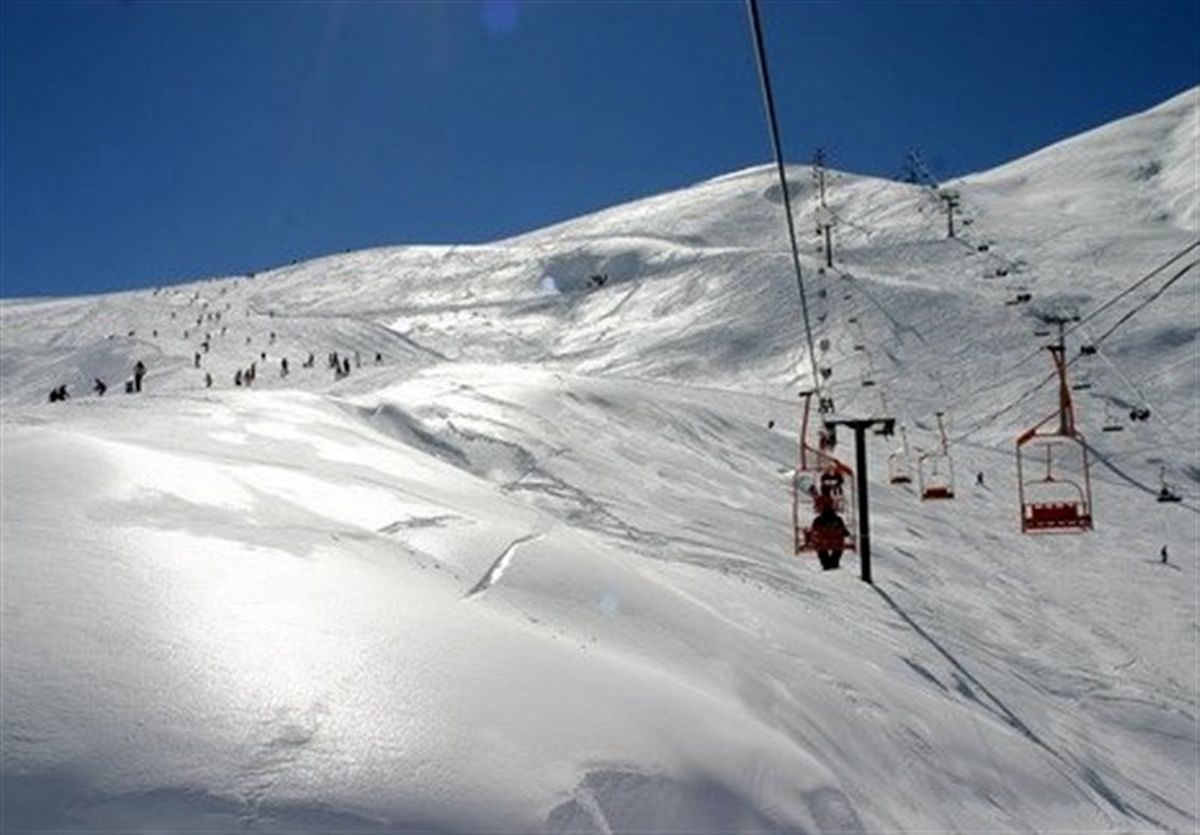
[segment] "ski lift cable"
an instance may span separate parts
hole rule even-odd
[[[1097,346],[1097,352],[1115,372],[1138,396],[1142,404],[1148,407],[1152,406],[1155,411],[1161,412],[1157,404],[1151,404],[1144,391],[1137,386],[1133,381],[1122,373],[1106,352],[1099,350],[1099,344],[1138,312],[1160,297],[1169,287],[1197,265],[1198,261],[1191,261],[1147,298],[1134,308],[1128,312],[1111,327],[1092,342]],[[1163,428],[1167,435],[1181,444],[1188,443],[1179,438],[1171,428],[1170,422],[1163,423]]]
[[[1131,285],[1103,304],[1064,332],[1064,336],[1072,334],[1077,328],[1094,318],[1098,313],[1109,307],[1116,301],[1147,282],[1195,248],[1200,245],[1199,240],[1174,255],[1147,274],[1138,279]],[[1040,347],[1024,356],[998,375],[1007,375],[1042,355],[1042,349]],[[989,382],[963,395],[964,398],[971,398],[1004,385],[1006,381],[1001,380],[997,382]],[[1053,379],[1052,374],[1038,387]],[[1067,365],[1072,365],[1076,359],[1072,358]],[[997,375],[992,375],[993,381]]]
[[[1124,290],[1120,292],[1091,312],[1067,332],[1067,334],[1091,320],[1118,301],[1150,280],[1160,272],[1170,266],[1193,250],[1200,246],[1200,239],[1188,246],[1157,267],[1150,273],[1135,282]]]
[[[1194,261],[1186,265],[1169,279],[1152,295],[1126,314],[1115,324],[1097,338],[1093,344],[1098,344],[1108,337],[1119,327],[1127,322],[1150,303],[1160,297],[1162,293],[1200,262]],[[1052,373],[1047,376],[1002,408],[975,424],[974,428],[990,423],[1030,398],[1048,383],[1054,380],[1057,375]],[[1068,367],[1074,365],[1081,355],[1077,355],[1066,362]],[[978,393],[978,390],[965,396],[971,397]],[[1167,427],[1166,432],[1174,437],[1173,433]]]
[[[786,173],[775,106],[773,97],[757,0],[746,0],[751,26],[762,95],[781,189],[793,264],[797,285],[814,387],[819,393],[822,389],[822,382],[818,371],[816,354],[805,289]]]
[[[1080,323],[1081,327],[1075,329],[1083,331],[1084,335],[1088,337],[1088,343],[1094,347],[1096,354],[1104,362],[1135,396],[1136,401],[1148,402],[1145,393],[1132,379],[1125,375],[1109,355],[1107,351],[1100,349],[1099,344],[1099,339],[1095,338],[1088,328]]]

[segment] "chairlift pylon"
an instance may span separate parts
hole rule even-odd
[[[1016,456],[1022,533],[1083,532],[1093,528],[1092,499],[1087,445],[1082,435],[1076,431],[1063,345],[1048,346],[1059,378],[1059,405],[1056,411],[1020,435],[1016,441]],[[1040,470],[1027,479],[1026,471]]]

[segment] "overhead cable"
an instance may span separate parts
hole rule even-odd
[[[815,348],[805,290],[786,174],[778,124],[768,69],[765,47],[757,0],[747,0],[747,9],[749,14],[761,87],[768,123],[775,161],[780,182],[793,263],[800,303],[814,387],[819,393],[822,389],[822,382],[818,372]]]

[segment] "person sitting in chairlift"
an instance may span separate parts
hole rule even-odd
[[[832,496],[824,493],[818,500],[819,512],[812,524],[812,534],[815,541],[818,558],[823,570],[838,569],[845,546],[845,539],[850,533],[843,519],[837,514]]]

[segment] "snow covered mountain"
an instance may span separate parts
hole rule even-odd
[[[834,269],[823,270],[818,235],[805,240],[804,270],[814,329],[839,415],[895,415],[919,449],[934,446],[934,413],[946,411],[958,483],[954,501],[926,502],[886,477],[895,439],[870,439],[875,586],[859,583],[852,554],[835,573],[792,553],[791,497],[800,389],[813,385],[773,167],[760,167],[488,245],[386,248],[325,258],[260,274],[87,298],[8,300],[0,304],[0,403],[3,407],[0,581],[0,812],[4,831],[820,832],[1197,829],[1199,374],[1198,88],[1155,108],[950,185],[960,193],[959,237],[947,239],[941,201],[927,188],[832,172],[828,200],[837,219]],[[1094,451],[1095,531],[1039,538],[1020,534],[1012,439],[1055,408],[1046,320],[1078,314],[1067,335],[1078,422]],[[814,197],[809,168],[789,169],[802,231],[811,234]],[[137,360],[149,368],[141,395],[120,392]],[[1184,495],[1182,503],[1156,503],[1160,473]],[[47,404],[47,392],[65,383],[72,398]],[[95,377],[111,385],[104,398],[89,394]],[[253,387],[233,383],[254,362]],[[350,373],[329,369],[334,350]]]

